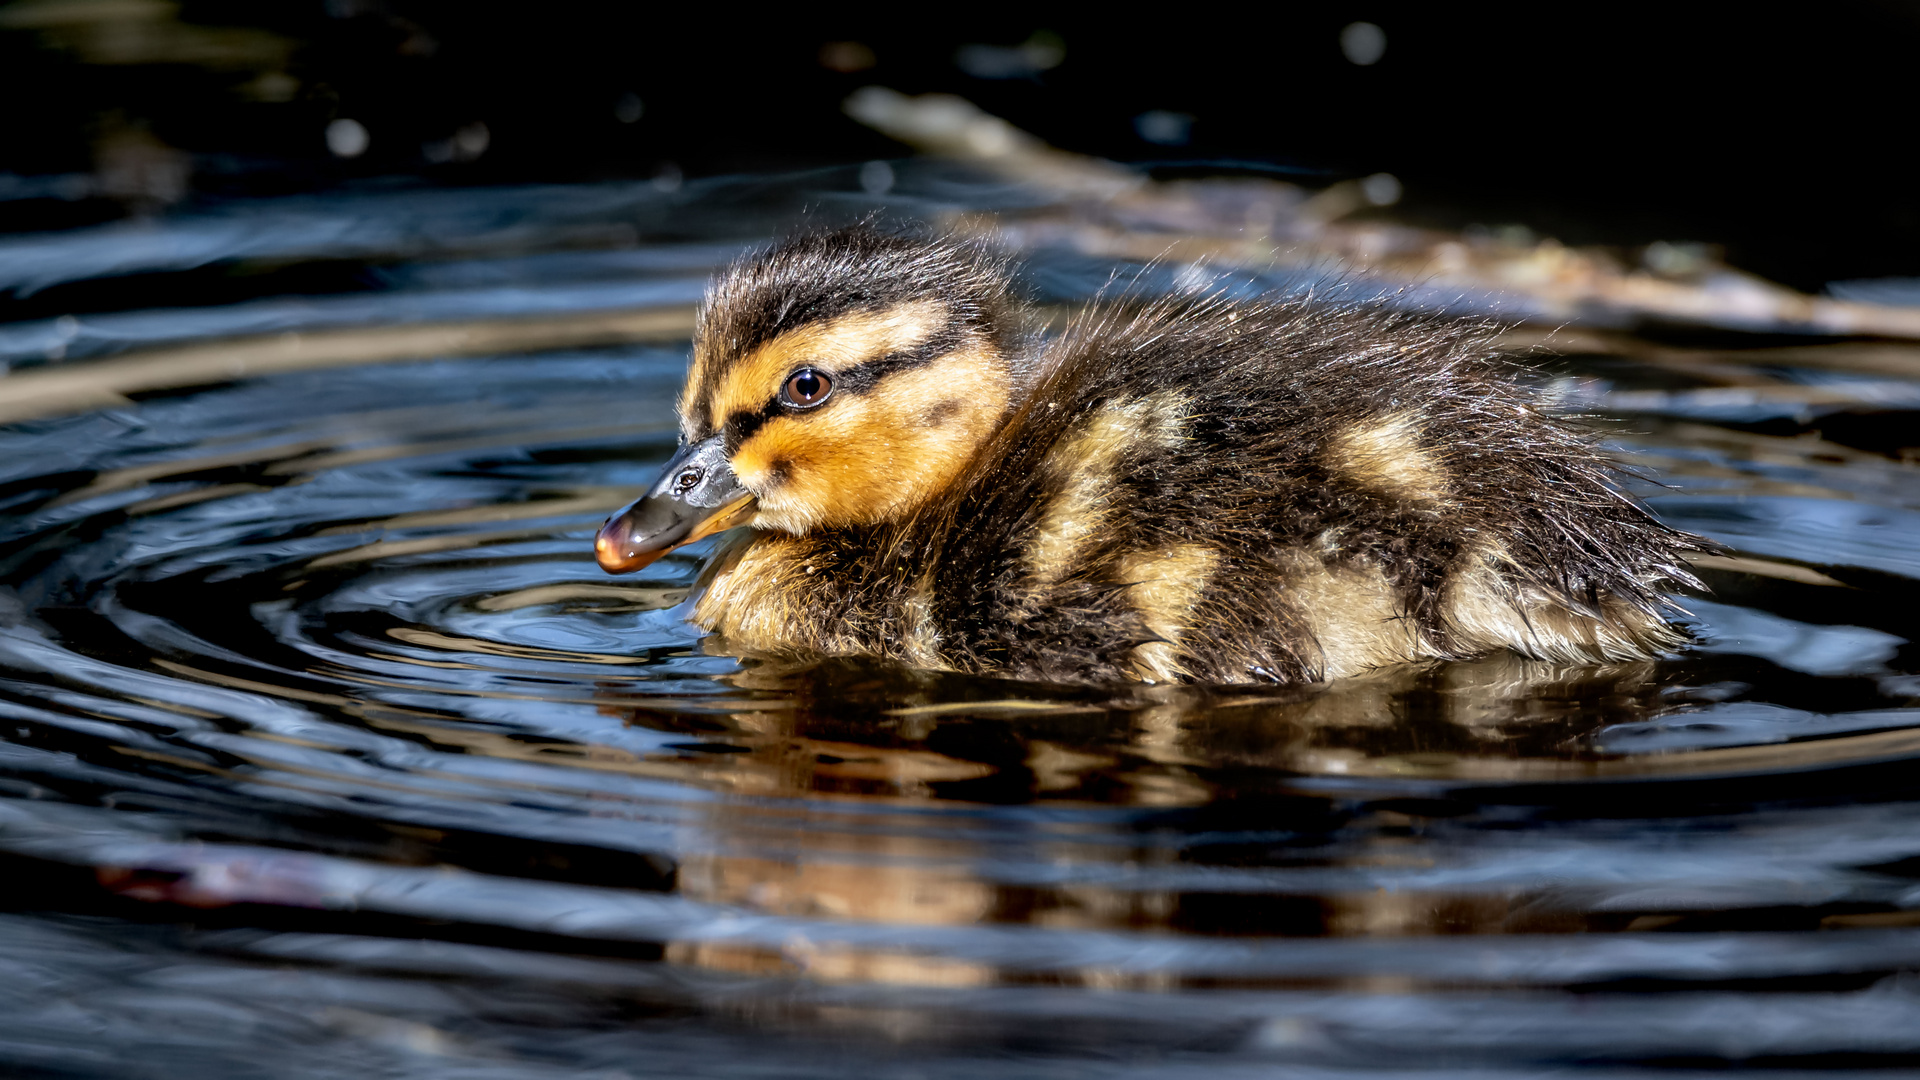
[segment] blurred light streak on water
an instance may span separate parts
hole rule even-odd
[[[1044,687],[842,661],[787,666],[709,655],[678,616],[701,553],[679,553],[632,580],[605,578],[590,561],[589,535],[669,454],[685,343],[510,353],[277,373],[142,394],[136,403],[0,427],[0,1064],[47,1076],[1172,1076],[1529,1075],[1548,1069],[1881,1070],[1920,1063],[1920,659],[1915,653],[1920,477],[1886,432],[1912,420],[1920,363],[1855,373],[1745,358],[1734,341],[1643,356],[1621,345],[1532,360],[1545,387],[1605,416],[1660,513],[1735,549],[1704,568],[1714,595],[1690,599],[1701,646],[1663,662],[1578,669],[1505,658],[1395,670],[1321,689]],[[0,325],[9,358],[58,370],[43,336],[68,331],[69,356],[267,331],[686,305],[710,269],[812,201],[818,221],[869,210],[854,171],[827,197],[820,179],[691,184],[669,198],[652,185],[292,202],[161,227],[138,244],[113,231],[6,241],[14,290],[256,260],[362,259],[363,291]],[[902,213],[1021,208],[1019,194],[904,164],[886,197]],[[1058,247],[1036,253],[1030,277],[1044,301],[1067,304],[1102,287],[1113,266]]]

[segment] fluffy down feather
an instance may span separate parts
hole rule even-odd
[[[888,235],[865,228],[805,236],[734,266],[713,287],[704,310],[682,415],[689,441],[724,432],[730,453],[745,454],[762,427],[731,429],[712,397],[730,369],[784,336],[857,312],[934,312],[913,353],[883,357],[882,374],[847,392],[886,396],[891,375],[990,350],[995,364],[952,369],[977,383],[985,369],[1002,385],[946,387],[985,411],[978,445],[938,491],[886,520],[836,528],[744,530],[711,560],[694,618],[741,652],[884,655],[918,665],[1050,680],[1316,681],[1410,660],[1466,657],[1502,647],[1543,659],[1598,662],[1646,657],[1682,644],[1666,591],[1698,585],[1684,561],[1708,542],[1666,527],[1618,490],[1590,431],[1543,411],[1489,344],[1496,327],[1397,312],[1381,305],[1219,294],[1111,298],[1092,305],[1051,341],[1030,334],[1000,258],[977,244]],[[885,469],[912,470],[914,453],[890,434]],[[848,474],[844,483],[887,483],[888,476]],[[813,416],[785,417],[791,440]]]

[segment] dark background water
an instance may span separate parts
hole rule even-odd
[[[1920,10],[1907,3],[1848,0],[1778,13],[1659,3],[1433,5],[1370,0],[1119,13],[1061,5],[977,5],[938,14],[877,5],[741,10],[574,0],[531,5],[420,0],[143,0],[115,5],[66,0],[13,0],[0,18],[0,230],[64,227],[184,199],[260,195],[407,178],[457,184],[713,175],[899,157],[902,148],[843,117],[839,102],[861,85],[958,93],[1063,147],[1176,173],[1271,169],[1329,179],[1388,171],[1404,181],[1407,213],[1448,225],[1518,223],[1577,244],[1694,241],[1725,245],[1735,264],[1814,292],[1830,280],[1919,274],[1920,196],[1906,163]],[[329,151],[328,124],[355,122],[365,143],[351,158]],[[1341,39],[1356,22],[1379,29],[1379,41]]]
[[[1519,300],[1414,289],[1400,299],[1526,318],[1512,341],[1542,393],[1595,415],[1661,516],[1730,545],[1688,604],[1697,647],[1657,662],[1580,668],[1489,657],[1292,690],[1053,687],[857,663],[753,664],[707,650],[679,616],[699,548],[617,581],[593,566],[589,536],[667,457],[692,305],[714,267],[800,219],[1095,221],[1087,206],[969,168],[918,160],[840,115],[841,96],[866,82],[966,93],[1057,142],[1202,183],[1179,198],[1245,200],[1255,167],[1315,184],[1391,170],[1415,220],[1532,225],[1623,245],[1694,238],[1795,283],[1913,273],[1909,190],[1887,166],[1879,120],[1902,101],[1895,58],[1915,33],[1903,7],[1830,7],[1791,23],[1652,10],[1447,13],[1378,6],[1132,23],[996,15],[911,33],[885,14],[672,17],[625,6],[19,4],[0,7],[9,109],[0,246],[0,481],[0,1072],[40,1077],[1275,1076],[1896,1072],[1920,1065],[1920,625],[1920,348],[1905,343],[1613,322],[1605,333]],[[1066,308],[1135,265],[1045,230],[1016,230],[1035,297]],[[1245,287],[1298,288],[1341,267],[1250,267]],[[1348,60],[1340,33],[1360,19],[1386,32],[1377,63]],[[351,118],[368,140],[354,156],[328,150],[328,126]],[[1150,250],[1179,234],[1135,221]]]

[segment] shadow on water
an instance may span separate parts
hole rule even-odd
[[[1920,1064],[1919,656],[1915,655],[1920,485],[1883,419],[1920,390],[1920,364],[1850,376],[1879,386],[1866,409],[1825,354],[1623,340],[1621,348],[1538,363],[1543,386],[1615,418],[1659,512],[1734,549],[1702,567],[1712,594],[1686,599],[1701,643],[1682,657],[1576,668],[1505,657],[1395,669],[1329,686],[1280,689],[1042,686],[841,660],[738,659],[680,621],[701,549],[670,556],[634,580],[604,577],[590,559],[590,532],[670,454],[684,341],[279,371],[139,392],[136,401],[0,427],[0,1062],[29,1076],[724,1075],[1029,1076],[1533,1071],[1550,1066],[1879,1068]],[[511,277],[528,314],[594,306],[578,283],[609,280],[605,253],[487,262],[408,251],[385,270],[384,308]],[[655,283],[617,303],[684,304],[729,243],[637,249],[621,266]],[[129,312],[115,324],[138,346],[204,337],[206,312]],[[1049,289],[1098,289],[1107,267],[1054,252]],[[1767,391],[1729,396],[1727,371]],[[321,305],[312,327],[358,318]]]

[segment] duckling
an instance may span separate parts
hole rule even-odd
[[[1494,327],[1393,311],[1381,305],[1204,293],[1098,301],[1049,341],[1011,288],[1009,262],[979,242],[853,228],[803,235],[737,262],[717,278],[702,305],[680,410],[681,446],[651,490],[598,531],[596,559],[611,574],[636,570],[676,547],[739,526],[710,556],[690,618],[733,651],[780,655],[874,655],[922,667],[1050,681],[1320,682],[1402,662],[1469,657],[1504,648],[1534,658],[1586,664],[1648,658],[1684,644],[1667,590],[1699,586],[1684,560],[1709,542],[1665,526],[1618,489],[1591,433],[1544,411],[1489,349]]]

